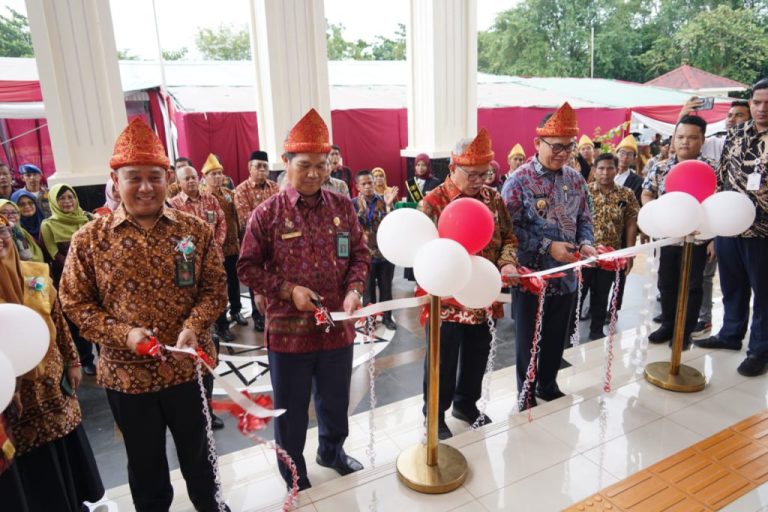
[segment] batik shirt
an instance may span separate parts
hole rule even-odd
[[[519,244],[517,256],[520,264],[533,270],[543,270],[563,265],[550,256],[549,250],[552,242],[558,241],[571,243],[579,247],[585,244],[593,245],[593,227],[588,198],[587,186],[580,172],[567,166],[557,171],[548,170],[535,157],[520,167],[504,184],[502,196],[510,215]],[[560,295],[576,291],[576,281],[573,272],[568,270],[565,277],[549,280],[547,294]]]
[[[627,224],[630,220],[638,218],[639,205],[635,196],[631,189],[611,183],[610,193],[604,194],[597,182],[593,182],[588,187],[591,200],[594,237],[595,243],[618,249],[623,247],[624,235]]]
[[[153,226],[146,230],[121,206],[113,213],[86,224],[74,235],[62,277],[60,295],[63,308],[69,319],[78,326],[84,338],[101,346],[97,377],[98,382],[106,388],[126,393],[153,392],[196,379],[195,366],[192,358],[177,359],[169,356],[165,361],[135,354],[126,347],[126,337],[132,328],[156,329],[158,342],[174,346],[182,329],[191,329],[196,334],[198,343],[211,358],[216,358],[209,328],[226,307],[226,280],[223,266],[216,253],[212,232],[208,225],[194,216],[165,207]],[[185,257],[179,250],[179,241],[190,240],[195,247],[183,263],[192,262],[191,271],[181,262]]]
[[[377,232],[382,220],[389,210],[384,199],[381,195],[374,194],[370,201],[366,200],[363,196],[358,196],[352,200],[353,207],[355,208],[359,222],[362,227],[365,234],[367,243],[372,259],[384,260],[384,257],[378,248],[377,239]]]
[[[491,240],[479,255],[494,263],[499,269],[508,264],[517,265],[517,258],[515,253],[517,248],[517,241],[513,232],[511,220],[499,193],[493,188],[484,186],[478,195],[473,197],[487,206],[494,216],[494,232]],[[437,224],[442,211],[453,201],[464,196],[448,175],[443,183],[428,193],[419,204],[418,208],[432,219]],[[444,302],[441,306],[441,319],[445,321],[476,325],[485,323],[487,315],[485,309],[471,309]],[[493,308],[493,318],[500,318],[504,316],[501,303],[494,303]]]
[[[240,247],[238,218],[236,208],[234,202],[234,192],[225,187],[220,187],[211,194],[216,198],[221,208],[224,213],[226,226],[226,234],[223,245],[223,253],[225,257],[239,254]]]
[[[253,213],[244,237],[238,264],[238,276],[241,282],[267,298],[266,337],[269,350],[277,352],[300,353],[337,349],[350,345],[354,339],[353,321],[336,322],[336,326],[325,332],[325,327],[316,325],[313,313],[297,311],[292,300],[292,291],[295,286],[305,286],[323,298],[323,305],[331,312],[342,310],[345,296],[352,290],[363,292],[370,261],[370,257],[362,228],[349,198],[321,189],[316,203],[312,206],[292,187],[288,186],[285,190],[261,204]]]
[[[223,263],[224,255],[223,248],[227,234],[227,226],[225,214],[220,205],[218,200],[212,195],[207,193],[201,192],[196,200],[182,191],[169,200],[169,204],[176,209],[194,216],[206,223],[212,231],[214,237],[216,252]]]
[[[239,223],[240,231],[244,232],[251,215],[255,208],[267,199],[278,193],[278,184],[270,180],[266,180],[262,185],[257,185],[248,179],[238,185],[234,193],[234,199]]]
[[[669,159],[659,161],[649,166],[643,185],[643,189],[653,193],[655,199],[665,194],[665,180],[671,170],[678,162],[677,156]],[[713,173],[716,165],[715,162],[701,155],[696,159],[701,161],[713,168]]]
[[[718,171],[718,190],[723,191],[732,190],[745,194],[756,204],[756,218],[752,226],[740,236],[747,238],[768,238],[768,130],[758,133],[752,120],[731,129],[728,133],[723,150]],[[747,182],[750,175],[756,172],[761,175],[759,190],[747,190]]]

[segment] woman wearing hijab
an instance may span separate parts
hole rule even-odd
[[[500,174],[500,166],[498,162],[493,159],[489,164],[489,171],[484,183],[485,185],[500,191],[501,187]]]
[[[0,303],[22,304],[36,311],[46,322],[50,335],[48,351],[39,365],[18,380],[14,403],[4,413],[16,450],[15,464],[26,504],[26,510],[33,512],[61,511],[68,512],[81,512],[85,501],[96,502],[104,495],[104,489],[86,433],[81,424],[81,412],[75,393],[82,377],[78,356],[57,299],[56,291],[52,284],[48,267],[45,263],[21,261],[11,240],[10,226],[4,218],[0,218]],[[14,489],[14,482],[4,474],[0,479],[0,496],[6,496],[6,489]]]
[[[11,199],[17,206],[20,212],[20,221],[21,225],[35,240],[40,247],[43,245],[41,235],[41,224],[45,217],[38,205],[36,197],[31,193],[23,189],[17,191],[12,194]]]
[[[43,221],[41,227],[41,232],[44,248],[51,265],[54,282],[57,288],[59,282],[71,239],[75,232],[90,220],[80,207],[77,196],[73,188],[65,184],[58,184],[51,188],[49,195],[52,215]]]
[[[414,162],[414,177],[406,181],[406,189],[408,193],[410,201],[418,203],[428,192],[440,185],[441,181],[432,176],[431,163],[429,156],[423,153],[416,156]]]
[[[105,216],[116,210],[120,205],[120,198],[114,186],[114,181],[110,178],[105,185],[105,204],[92,212],[97,217]]]
[[[12,237],[15,244],[21,260],[28,261],[44,262],[44,256],[41,248],[36,241],[20,224],[20,211],[17,205],[11,201],[0,198],[0,214],[8,223],[12,230]]]
[[[399,190],[398,187],[388,187],[387,182],[386,174],[383,168],[379,167],[375,167],[371,172],[373,178],[374,184],[374,192],[382,197],[391,191],[396,195]]]

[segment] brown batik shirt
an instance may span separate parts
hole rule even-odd
[[[134,354],[125,345],[128,332],[133,328],[157,329],[158,342],[174,346],[181,331],[188,328],[195,332],[199,345],[214,359],[215,354],[209,331],[212,324],[226,307],[226,285],[224,269],[219,259],[209,226],[197,217],[165,207],[151,229],[143,229],[122,206],[113,213],[89,223],[76,233],[72,240],[61,283],[61,302],[68,317],[79,327],[83,338],[102,346],[98,366],[98,382],[106,388],[127,393],[155,392],[196,378],[193,358],[176,359],[170,356],[164,361]],[[193,241],[194,251],[185,259],[177,247],[185,239]]]
[[[225,187],[221,187],[214,192],[210,194],[218,200],[221,209],[224,213],[226,225],[226,235],[223,244],[223,253],[225,257],[239,254],[240,247],[239,228],[236,207],[234,201],[234,192]]]
[[[245,231],[248,222],[252,213],[256,207],[279,192],[278,184],[268,179],[261,185],[256,185],[249,178],[243,182],[239,184],[235,190],[235,204],[241,232]]]
[[[612,187],[609,193],[603,193],[597,182],[591,182],[588,187],[592,208],[594,239],[596,245],[600,244],[617,249],[622,248],[623,235],[628,222],[632,219],[638,219],[639,205],[635,196],[631,189],[611,183]]]
[[[717,175],[719,191],[735,191],[745,194],[756,204],[756,217],[752,226],[740,236],[747,238],[768,238],[768,130],[759,133],[751,120],[745,123],[738,125],[729,131],[725,142]],[[753,172],[761,175],[760,184],[757,190],[747,190],[748,179]]]

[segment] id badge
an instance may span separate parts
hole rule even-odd
[[[336,235],[336,254],[337,258],[345,259],[349,259],[350,247],[349,232],[338,232]]]
[[[175,283],[180,288],[192,287],[195,283],[195,264],[194,259],[187,260],[182,257],[176,257],[175,278]]]
[[[214,211],[206,211],[206,215],[207,221],[210,224],[215,224],[216,220],[216,216]]]
[[[747,191],[756,191],[760,189],[762,175],[758,172],[753,172],[748,176],[747,185]]]

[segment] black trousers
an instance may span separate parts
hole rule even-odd
[[[254,298],[255,296],[253,290],[249,288],[249,293],[251,304],[252,314],[252,318],[254,322],[260,321],[263,324],[265,320],[265,316],[260,313],[256,307]]]
[[[442,322],[440,329],[440,364],[439,387],[439,416],[444,419],[444,413],[453,405],[454,409],[462,411],[471,417],[478,413],[476,404],[481,396],[483,375],[486,367],[490,348],[491,336],[488,324],[470,325],[453,322]],[[423,387],[424,404],[423,411],[425,415],[428,390],[428,366],[429,350],[425,357]],[[429,328],[427,328],[427,340],[429,337]]]
[[[603,329],[604,323],[607,313],[609,298],[615,278],[615,272],[605,270],[598,268],[585,268],[583,271],[583,291],[589,290],[590,300],[590,313],[591,317],[590,328],[590,333],[596,333],[603,334]]]
[[[679,280],[681,269],[683,247],[675,246],[661,247],[659,263],[659,289],[661,297],[661,305],[663,320],[661,328],[671,331],[675,328],[675,316],[679,287]],[[690,336],[696,325],[703,295],[703,276],[706,263],[706,244],[693,246],[690,275],[689,290],[685,326],[685,336]]]
[[[392,299],[392,284],[394,273],[395,265],[385,260],[372,259],[363,300],[365,305],[372,303],[382,302],[387,301]]]
[[[275,418],[275,441],[287,451],[296,465],[300,481],[307,482],[306,462],[303,455],[308,424],[308,409],[311,395],[314,388],[314,404],[318,422],[319,440],[318,454],[325,463],[332,464],[345,455],[343,444],[349,434],[348,419],[349,398],[353,355],[353,345],[339,349],[304,353],[281,353],[269,351],[268,355],[275,408],[285,408],[287,413]],[[278,460],[279,471],[287,484],[292,483],[290,469]]]
[[[545,296],[541,337],[539,345],[538,366],[535,383],[539,388],[549,390],[556,386],[556,379],[560,366],[564,349],[571,331],[576,298],[576,292],[564,295]],[[513,292],[512,313],[515,319],[516,331],[516,369],[518,390],[522,391],[531,355],[538,301],[538,296],[515,289]]]
[[[191,381],[156,392],[137,394],[129,394],[107,389],[107,398],[115,420],[123,435],[128,459],[128,473],[130,489],[137,512],[167,512],[173,500],[173,495],[166,452],[166,429],[171,432],[190,500],[198,511],[218,511],[215,497],[216,489],[214,471],[209,461],[205,426],[207,421],[203,413],[200,393],[197,381]]]
[[[234,254],[235,255],[225,256],[224,265],[227,281],[227,290],[229,305],[229,310],[231,314],[239,313],[242,308],[240,292],[240,284],[237,275],[237,263],[240,255]]]

